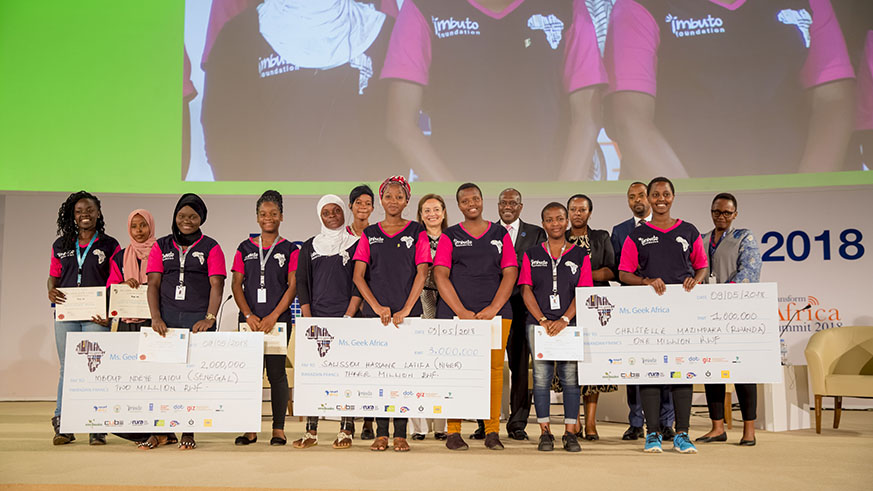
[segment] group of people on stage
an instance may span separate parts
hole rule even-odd
[[[649,285],[662,295],[667,284],[681,284],[689,292],[700,282],[758,282],[761,266],[760,254],[750,230],[732,228],[737,212],[736,197],[723,192],[712,200],[713,229],[702,236],[693,225],[670,215],[675,193],[672,181],[663,177],[631,184],[626,197],[634,217],[614,227],[611,234],[589,226],[594,201],[582,194],[545,205],[540,214],[542,227],[521,222],[522,195],[510,187],[498,196],[499,222],[483,219],[483,193],[475,183],[463,183],[454,195],[463,220],[449,227],[445,199],[432,193],[419,198],[416,221],[403,218],[411,197],[411,186],[401,175],[384,179],[376,194],[365,184],[352,190],[347,204],[337,195],[323,195],[315,208],[321,231],[298,247],[279,233],[284,211],[282,195],[267,190],[254,205],[261,234],[241,241],[233,258],[231,287],[240,317],[253,331],[270,332],[279,321],[292,325],[291,303],[298,297],[302,316],[379,318],[383,324],[402,327],[405,317],[480,319],[503,318],[501,348],[491,350],[490,415],[470,437],[483,440],[488,449],[503,450],[499,434],[504,355],[508,355],[512,384],[507,432],[512,439],[525,440],[531,402],[527,379],[531,336],[538,325],[554,336],[576,321],[575,289],[619,281],[623,285]],[[71,194],[59,210],[48,281],[48,299],[55,304],[66,300],[59,288],[122,284],[146,288],[151,319],[119,319],[117,330],[129,331],[148,326],[162,334],[169,328],[214,331],[227,273],[221,245],[201,231],[208,209],[199,195],[185,194],[178,200],[171,218],[171,234],[156,239],[156,220],[146,209],[133,210],[128,217],[129,242],[123,250],[116,239],[107,235],[98,197],[83,191]],[[595,413],[599,393],[617,390],[616,386],[579,386],[576,362],[533,360],[533,403],[540,428],[539,451],[554,450],[555,441],[550,424],[550,391],[556,379],[563,393],[564,427],[560,445],[569,452],[581,451],[579,439],[598,440]],[[630,427],[622,439],[645,438],[645,452],[661,452],[662,439],[673,440],[673,448],[685,454],[697,451],[688,434],[692,385],[628,386]],[[266,354],[264,363],[270,383],[273,420],[270,445],[285,445],[284,420],[289,397],[284,355]],[[76,438],[60,431],[66,332],[110,330],[109,320],[98,316],[89,321],[54,321],[60,367],[53,443],[60,446]],[[372,440],[371,450],[409,451],[407,418],[393,418],[393,442],[387,417],[366,420],[359,437]],[[453,451],[470,448],[461,435],[461,420],[413,420],[412,439],[424,439],[432,423],[435,436]],[[725,385],[711,384],[705,388],[713,426],[698,442],[726,441],[723,421]],[[744,422],[742,445],[754,445],[755,385],[736,384]],[[136,441],[143,450],[176,442],[183,450],[197,447],[193,433],[120,435]],[[350,448],[355,434],[354,418],[342,418],[333,448]],[[304,436],[291,444],[296,448],[310,448],[318,443],[318,417],[309,417]],[[386,217],[376,224],[368,222],[377,197]],[[258,434],[249,432],[236,438],[236,445],[255,444]],[[90,434],[90,444],[105,444],[105,434]],[[580,396],[584,398],[585,424],[581,425]]]

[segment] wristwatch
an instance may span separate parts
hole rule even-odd
[[[205,320],[215,320],[216,318],[216,316],[215,315],[211,313],[207,313],[205,317]]]
[[[539,318],[539,322],[541,323],[547,320],[547,317],[543,315]]]
[[[565,316],[561,316],[561,320],[562,320],[568,324],[570,323],[570,319],[569,318]]]

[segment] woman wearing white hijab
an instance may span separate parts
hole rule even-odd
[[[322,197],[317,204],[316,212],[321,222],[321,230],[319,234],[306,241],[301,248],[298,262],[297,277],[298,295],[302,317],[352,317],[358,312],[362,299],[353,287],[352,276],[354,264],[352,260],[358,239],[346,231],[344,214],[345,204],[338,196],[330,194]],[[337,438],[333,443],[334,448],[342,449],[351,447],[354,430],[354,418],[343,416]],[[317,435],[318,417],[308,417],[306,427],[306,432],[303,437],[292,444],[294,448],[308,448],[317,445]]]

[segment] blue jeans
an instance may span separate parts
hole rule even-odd
[[[563,388],[564,424],[576,424],[579,414],[581,390],[578,382],[576,361],[565,361],[541,360],[533,359],[533,387],[534,405],[538,423],[550,423],[550,388],[557,369],[557,374]],[[527,338],[529,347],[533,353],[532,341],[536,325],[527,325]]]
[[[55,416],[60,416],[61,412],[63,388],[66,344],[67,332],[108,332],[111,328],[102,326],[90,321],[59,321],[55,320],[54,325],[56,345],[60,364],[56,403]]]

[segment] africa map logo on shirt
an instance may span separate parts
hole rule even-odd
[[[330,348],[331,343],[334,338],[328,331],[326,328],[324,328],[314,325],[309,327],[305,333],[306,338],[312,340],[316,340],[319,356],[320,357],[325,357]]]
[[[797,10],[785,9],[779,12],[777,16],[777,20],[784,24],[791,25],[795,25],[802,35],[806,49],[810,47],[810,28],[813,22],[812,17],[808,11],[804,9]]]
[[[675,241],[679,243],[682,245],[683,251],[683,252],[687,252],[689,248],[689,243],[682,237],[676,237]]]
[[[545,16],[536,13],[529,18],[527,24],[530,29],[535,30],[541,30],[545,33],[548,43],[553,50],[557,49],[561,41],[564,25],[562,21],[552,14]]]
[[[614,305],[609,302],[607,296],[591,295],[586,301],[585,305],[589,309],[597,310],[599,322],[600,322],[601,326],[606,326],[611,318],[611,313],[615,307]]]
[[[499,254],[502,254],[502,249],[503,245],[501,241],[497,240],[492,240],[491,239],[490,244],[496,247],[498,251]]]
[[[198,259],[201,266],[202,265],[203,265],[205,261],[205,257],[204,253],[199,251],[194,251],[196,252],[192,252],[192,256]]]
[[[566,261],[565,264],[570,270],[572,275],[575,275],[578,269],[578,265],[571,261]]]
[[[76,347],[76,353],[80,355],[85,355],[87,358],[88,367],[90,372],[94,373],[102,361],[102,357],[105,353],[100,347],[98,343],[86,340],[82,340]]]
[[[93,253],[98,259],[98,264],[102,265],[105,261],[106,257],[105,253],[101,250],[98,249],[93,251]]]
[[[411,248],[413,244],[415,239],[413,237],[409,236],[404,236],[399,239],[406,245],[407,249]]]
[[[457,20],[452,17],[448,19],[441,19],[432,15],[432,21],[434,29],[434,34],[439,38],[445,38],[463,35],[480,35],[479,27],[479,23],[473,20],[468,17],[464,20]]]
[[[668,13],[665,19],[666,23],[670,24],[674,36],[678,38],[704,35],[711,34],[725,33],[724,22],[721,18],[709,15],[705,18],[699,19],[681,19],[669,13]]]

